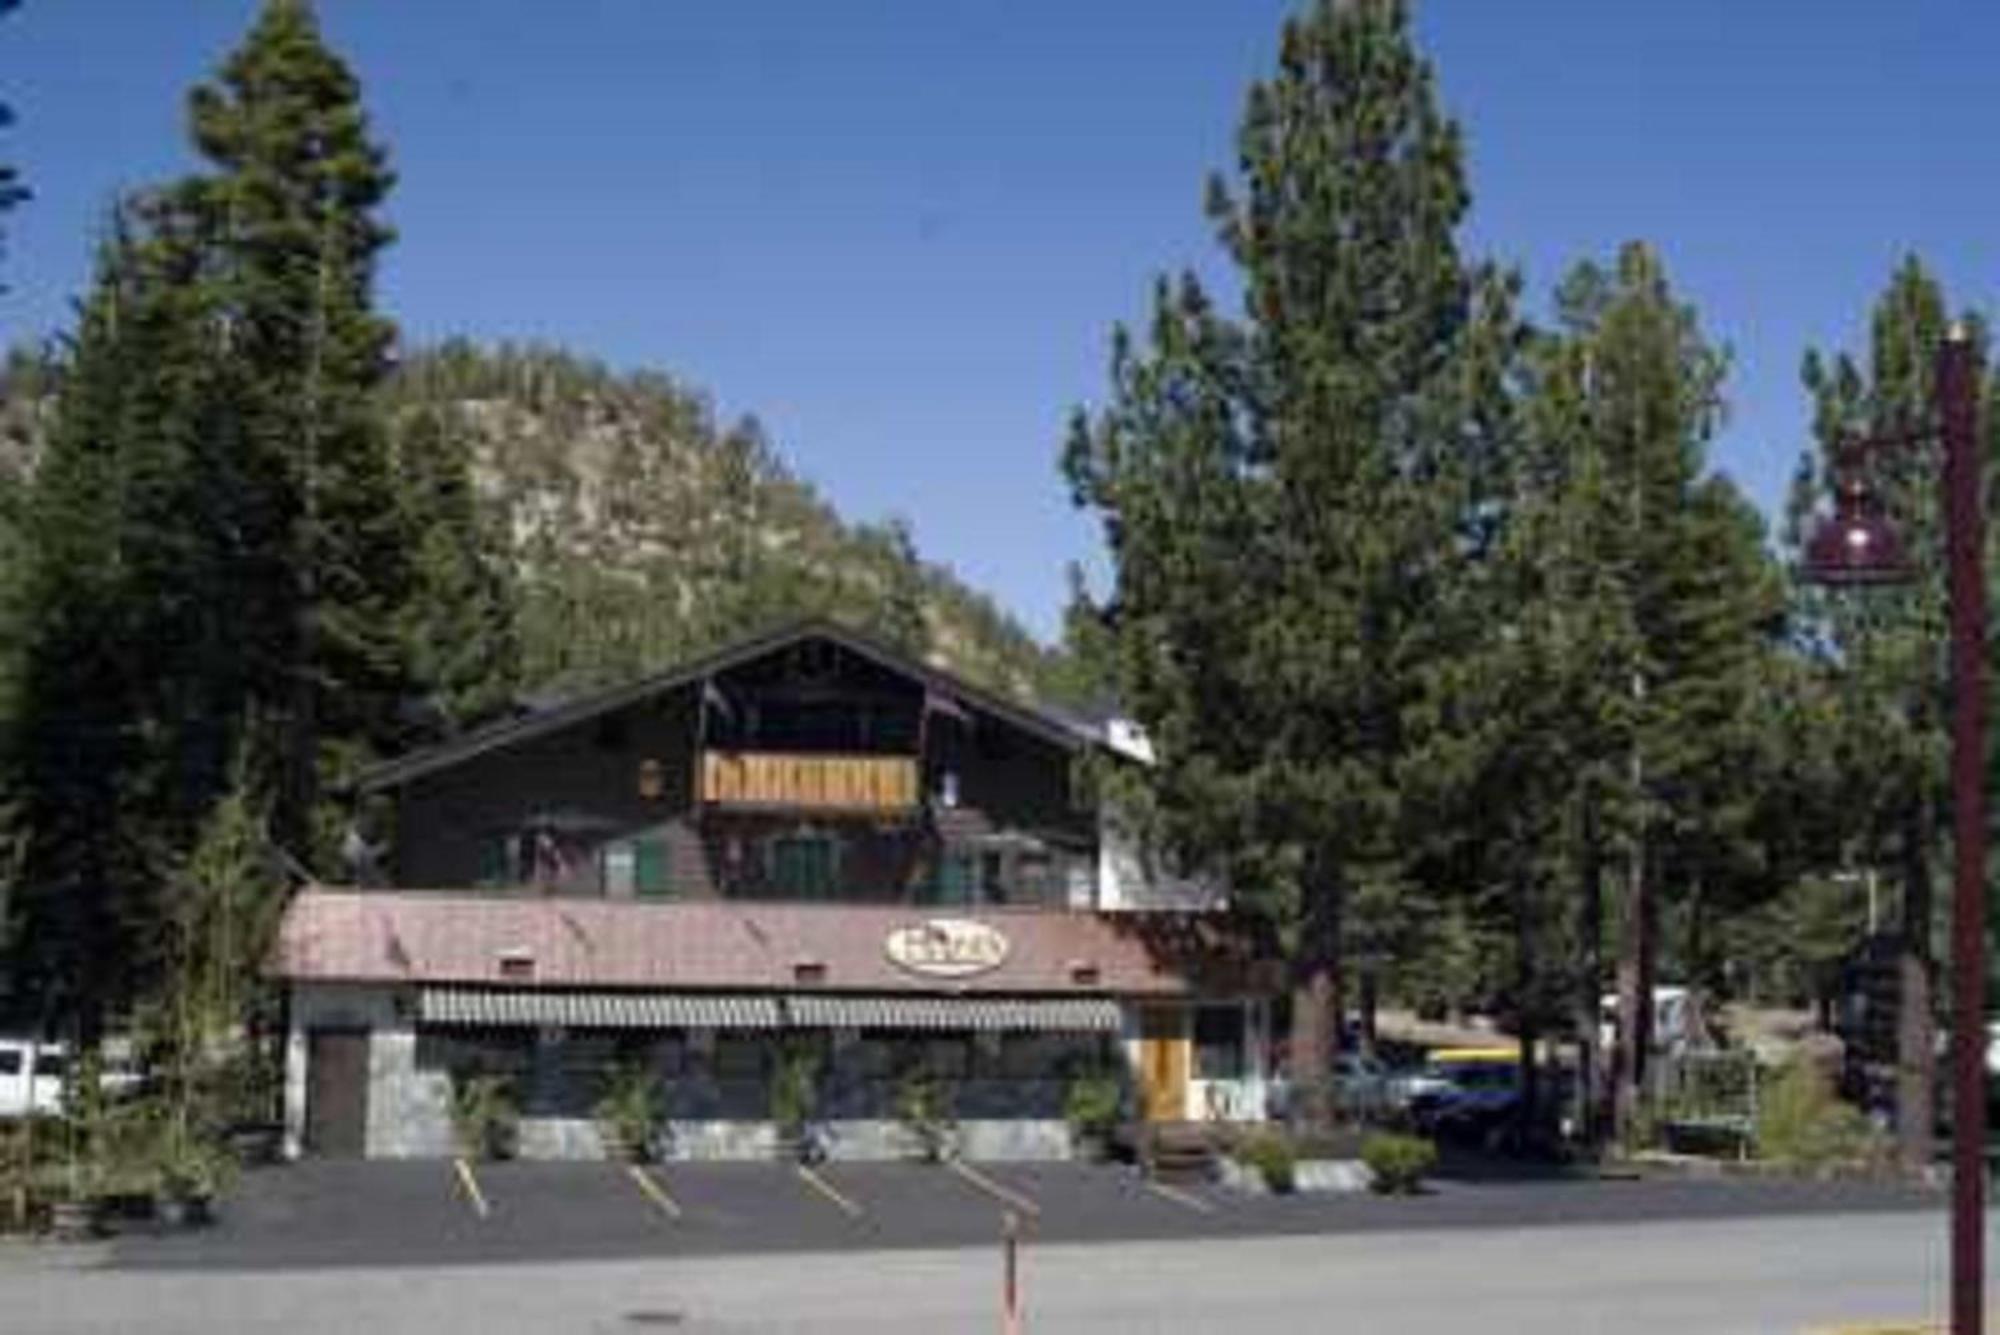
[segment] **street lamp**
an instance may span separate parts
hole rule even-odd
[[[1951,953],[1952,981],[1953,1184],[1951,1214],[1951,1329],[1954,1335],[1979,1335],[1983,1327],[1985,1064],[1985,901],[1986,847],[1984,654],[1987,612],[1983,570],[1984,522],[1973,349],[1967,329],[1955,324],[1939,350],[1936,375],[1943,445],[1952,717],[1951,781],[1955,862]],[[1862,452],[1909,446],[1923,436],[1905,435],[1862,441],[1842,455],[1834,512],[1820,523],[1805,545],[1804,564],[1809,579],[1837,586],[1876,585],[1907,580],[1911,572],[1904,544],[1869,492],[1857,465]]]

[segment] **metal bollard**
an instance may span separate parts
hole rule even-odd
[[[1021,1335],[1022,1328],[1020,1304],[1018,1257],[1019,1220],[1016,1213],[1009,1211],[1003,1215],[1003,1264],[1002,1335]]]

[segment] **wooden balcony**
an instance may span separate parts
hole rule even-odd
[[[920,801],[918,767],[914,757],[798,754],[709,750],[702,755],[701,800],[704,804],[743,808],[830,810],[857,812],[901,812],[913,810]]]

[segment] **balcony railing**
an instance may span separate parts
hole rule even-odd
[[[702,756],[701,799],[704,804],[735,807],[883,812],[912,811],[919,803],[918,767],[914,757],[798,754],[707,750]]]

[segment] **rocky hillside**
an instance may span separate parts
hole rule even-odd
[[[1025,697],[1047,689],[1056,663],[1010,616],[943,567],[921,561],[901,523],[849,523],[786,466],[753,420],[722,426],[702,396],[658,373],[620,374],[557,350],[452,343],[407,355],[384,395],[384,414],[401,449],[433,448],[440,439],[469,453],[495,544],[510,552],[518,590],[523,686],[532,693],[562,693],[678,660],[715,644],[809,613],[835,617],[988,686]],[[48,373],[33,357],[17,353],[0,370],[0,472],[19,474],[31,466],[49,395]]]
[[[389,419],[398,431],[431,413],[470,448],[478,487],[514,556],[520,583],[525,680],[560,687],[626,675],[799,615],[825,613],[979,681],[1017,695],[1035,694],[1047,682],[1051,658],[1012,618],[943,568],[920,560],[900,523],[848,523],[787,467],[753,421],[718,425],[704,397],[655,372],[622,375],[556,350],[508,347],[488,350],[456,342],[406,358],[388,396]]]

